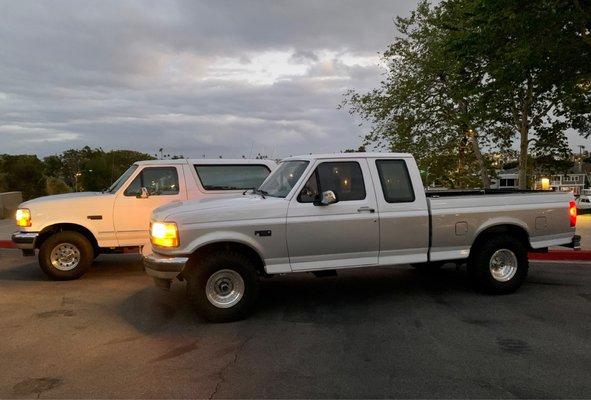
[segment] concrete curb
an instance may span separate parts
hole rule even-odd
[[[582,250],[578,251],[570,250],[552,250],[545,253],[529,253],[529,260],[560,261],[591,261],[591,250]],[[0,249],[11,249],[15,248],[14,244],[9,240],[0,240]]]

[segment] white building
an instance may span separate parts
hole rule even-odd
[[[491,188],[496,189],[519,189],[519,184],[518,173],[517,169],[511,169],[509,170],[501,171],[496,179],[491,179]]]
[[[575,195],[579,195],[584,187],[585,186],[586,174],[582,173],[577,173],[573,174],[552,175],[550,178],[550,186],[558,191],[572,191]]]

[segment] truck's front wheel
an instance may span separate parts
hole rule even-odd
[[[524,246],[519,239],[511,236],[505,236],[492,238],[482,243],[476,247],[471,255],[468,267],[469,272],[478,289],[491,294],[506,294],[511,293],[518,289],[526,279],[528,271],[528,263],[527,252]]]
[[[57,280],[71,280],[79,278],[88,271],[94,258],[94,251],[93,247],[87,238],[78,232],[70,231],[62,231],[51,236],[44,241],[40,248],[39,255],[39,261],[41,269],[51,278]]]
[[[219,252],[198,260],[191,266],[190,271],[186,274],[187,286],[187,293],[190,300],[202,317],[211,322],[227,322],[239,320],[246,317],[252,311],[258,292],[258,279],[255,267],[250,259],[242,254],[230,252]]]

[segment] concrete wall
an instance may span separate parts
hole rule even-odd
[[[9,218],[13,218],[15,212],[19,204],[23,201],[21,192],[6,192],[4,193],[0,193],[0,219]]]

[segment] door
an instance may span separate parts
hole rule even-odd
[[[183,176],[181,166],[169,166],[146,167],[138,171],[130,183],[119,190],[114,206],[114,224],[119,246],[135,246],[147,244],[149,240],[149,228],[151,213],[155,208],[173,201],[186,199],[186,190],[184,186],[179,184]],[[142,188],[146,188],[148,196],[142,196]]]
[[[426,262],[429,243],[429,214],[425,195],[419,174],[410,175],[408,171],[418,171],[418,167],[412,158],[403,158],[399,159],[368,159],[369,167],[372,172],[374,187],[379,206],[380,228],[380,244],[379,265],[390,265]]]
[[[299,193],[291,199],[288,210],[287,223],[287,236],[289,257],[292,270],[297,271],[375,265],[378,261],[379,239],[379,226],[375,195],[368,169],[368,165],[365,159],[347,159],[343,161],[318,161]],[[335,193],[338,202],[326,206],[314,205],[322,192],[330,190]]]

